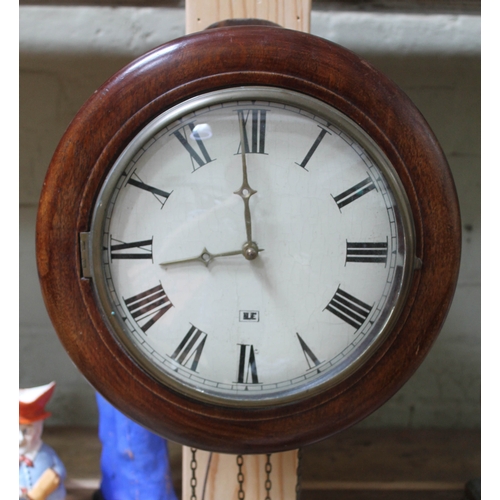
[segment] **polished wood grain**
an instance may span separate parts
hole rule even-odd
[[[226,453],[261,453],[290,450],[318,441],[360,421],[389,399],[408,379],[424,359],[441,328],[453,296],[459,268],[461,235],[458,204],[453,182],[444,154],[425,120],[404,93],[380,72],[351,52],[326,40],[299,32],[268,26],[229,26],[204,31],[169,42],[133,62],[104,83],[83,106],[64,135],[52,159],[42,191],[37,224],[37,260],[42,291],[50,317],[67,352],[92,385],[125,414],[158,433],[185,445]],[[309,398],[283,406],[253,409],[228,408],[208,405],[188,398],[158,383],[140,368],[119,345],[104,323],[89,279],[82,277],[78,242],[80,232],[89,231],[92,212],[98,192],[109,169],[124,147],[144,125],[168,108],[191,97],[216,89],[244,85],[271,85],[308,94],[334,106],[361,126],[378,144],[394,166],[407,193],[415,223],[417,257],[424,265],[414,273],[407,303],[391,334],[363,367],[341,383]]]

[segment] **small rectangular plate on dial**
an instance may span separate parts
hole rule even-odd
[[[259,320],[259,311],[240,311],[239,314],[239,321],[242,322],[258,322]]]

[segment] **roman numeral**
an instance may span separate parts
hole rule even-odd
[[[245,153],[254,153],[265,154],[266,124],[266,118],[267,110],[259,109],[254,109],[250,110],[239,110],[237,111],[243,122],[243,132]],[[249,142],[248,130],[247,124],[250,120],[251,142]],[[241,141],[238,150],[236,154],[241,154]]]
[[[241,383],[248,384],[246,383],[259,384],[256,363],[255,354],[253,345],[239,344],[240,346],[237,383]],[[252,380],[249,382],[250,378]]]
[[[370,313],[373,308],[339,288],[331,300],[325,308],[336,316],[355,328],[356,330],[360,328]]]
[[[135,172],[134,172],[127,182],[130,185],[146,191],[151,193],[155,198],[161,205],[162,209],[171,193],[159,189],[150,185],[144,183]]]
[[[153,260],[152,249],[153,239],[145,240],[128,243],[115,239],[110,236],[110,240],[111,260],[116,259],[148,259]],[[130,252],[127,250],[132,250],[133,248],[135,252]]]
[[[361,197],[372,190],[376,188],[370,176],[359,183],[335,197],[332,196],[337,204],[339,209],[351,203],[357,199]]]
[[[301,347],[303,351],[304,355],[304,356],[309,367],[309,369],[313,368],[317,366],[321,363],[309,347],[304,341],[298,333],[296,333],[297,336]]]
[[[212,161],[204,144],[199,134],[196,130],[194,122],[190,122],[172,134],[177,138],[185,149],[189,153],[194,171]],[[197,153],[196,147],[199,151]]]
[[[388,252],[388,245],[387,241],[383,242],[350,242],[346,241],[346,262],[367,263],[382,263],[386,264]]]
[[[181,365],[186,366],[191,360],[191,366],[187,366],[191,371],[196,371],[207,337],[207,334],[198,329],[194,326],[192,326],[175,350],[171,357]]]
[[[327,133],[330,135],[332,134],[318,125],[321,131],[311,147],[304,158],[300,164],[296,163],[298,165],[307,170],[305,167],[315,152],[321,142]]]
[[[124,300],[125,304],[131,315],[141,328],[145,332],[163,316],[173,305],[160,284],[139,294]]]

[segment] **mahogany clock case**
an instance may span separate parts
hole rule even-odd
[[[67,130],[55,152],[43,186],[37,222],[37,262],[42,291],[49,314],[62,343],[77,367],[95,388],[126,415],[163,436],[186,445],[227,453],[262,453],[293,449],[320,440],[365,418],[399,390],[419,366],[442,327],[455,290],[460,258],[460,217],[454,184],[443,152],[425,120],[404,93],[394,83],[352,52],[316,36],[270,26],[230,26],[218,27],[174,40],[140,57],[104,83],[83,106]],[[190,98],[217,89],[251,85],[276,87],[302,93],[331,105],[355,122],[374,140],[395,168],[408,197],[415,226],[415,266],[406,303],[393,329],[373,355],[361,368],[334,387],[297,402],[249,409],[214,405],[192,399],[167,388],[141,369],[116,341],[100,313],[90,279],[83,277],[78,235],[89,230],[96,197],[109,170],[131,139],[160,113]]]

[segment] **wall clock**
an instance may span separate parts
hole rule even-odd
[[[444,155],[428,125],[407,97],[386,77],[347,49],[314,36],[269,25],[236,25],[232,23],[174,40],[141,57],[112,77],[82,107],[60,142],[47,173],[40,202],[37,230],[38,269],[46,306],[63,345],[79,369],[99,392],[128,416],[165,437],[190,446],[228,453],[261,453],[293,449],[318,440],[360,421],[391,397],[417,369],[440,330],[452,298],[457,279],[460,250],[460,220],[454,185]]]

